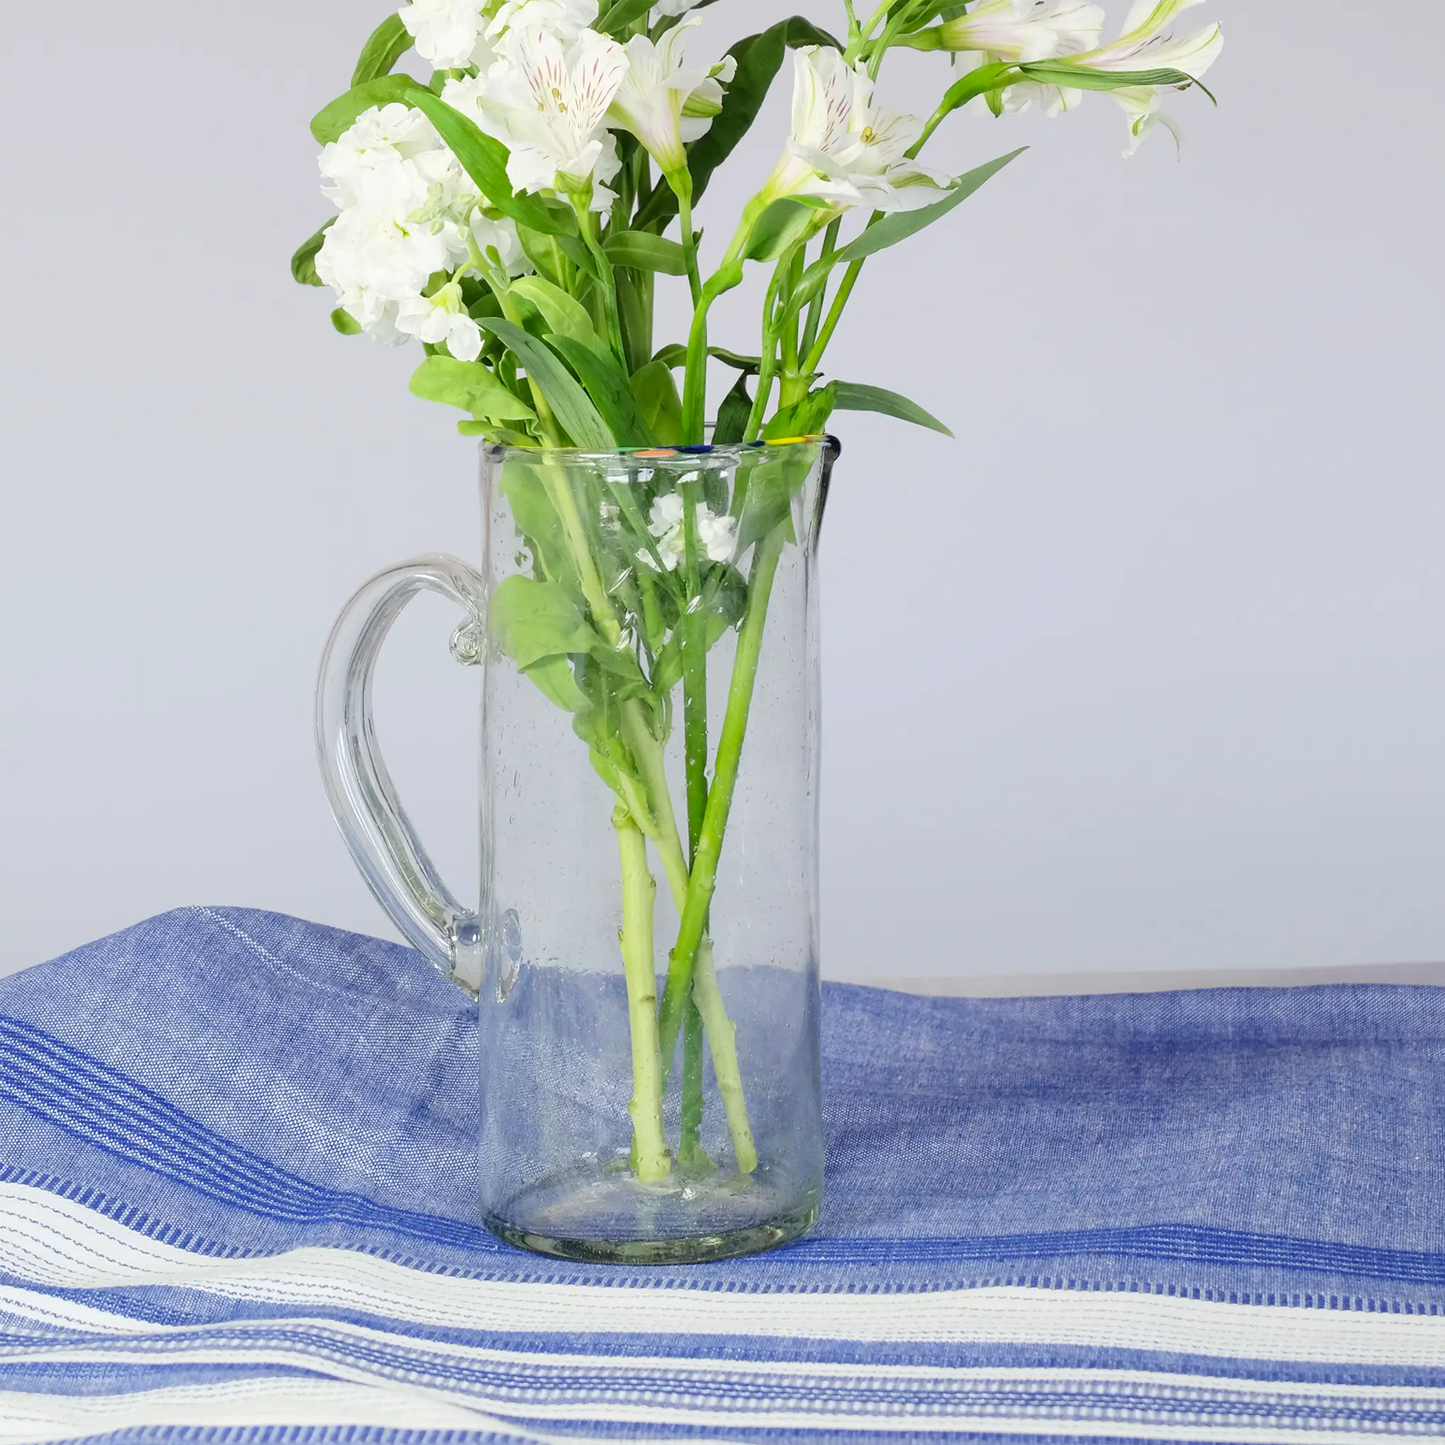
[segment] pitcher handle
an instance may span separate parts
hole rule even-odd
[[[318,680],[315,717],[318,757],[330,806],[348,849],[374,895],[405,937],[448,978],[475,997],[482,975],[482,933],[478,914],[457,902],[440,878],[403,809],[380,752],[373,724],[371,691],[375,663],[390,628],[411,598],[423,590],[438,593],[456,603],[467,616],[450,639],[453,657],[468,665],[485,661],[486,586],[480,574],[457,557],[431,553],[397,565],[374,576],[346,604],[329,637]]]

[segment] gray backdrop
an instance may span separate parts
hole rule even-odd
[[[845,447],[825,535],[824,961],[832,977],[949,977],[1420,963],[1445,956],[1445,526],[1440,459],[1440,55],[1445,52],[1445,8],[1427,1],[1321,0],[1219,0],[1186,18],[1224,20],[1228,47],[1210,77],[1220,110],[1195,93],[1172,102],[1187,131],[1182,162],[1162,131],[1125,163],[1121,114],[1101,95],[1063,120],[956,118],[933,159],[959,170],[1025,141],[1035,148],[943,225],[870,266],[831,357],[832,374],[901,389],[952,421],[956,442],[865,414],[836,418]],[[386,929],[335,835],[314,770],[310,720],[312,677],[334,611],[372,570],[422,550],[479,551],[474,455],[444,412],[407,395],[415,355],[332,334],[326,294],[289,281],[288,254],[325,216],[306,119],[345,84],[357,46],[385,8],[374,0],[169,3],[5,5],[5,230],[4,967],[19,967],[166,908],[203,901],[262,906],[373,933]],[[474,869],[474,677],[446,657],[447,608],[419,604],[396,634],[379,683],[380,724],[404,795],[457,889]],[[703,207],[712,251],[781,144],[787,98],[777,95]],[[713,47],[780,14],[777,4],[727,0],[706,13]],[[914,55],[884,75],[895,103],[926,106],[942,62]],[[756,290],[718,312],[717,339],[743,345],[755,333]],[[834,24],[841,6],[806,3],[807,14]]]

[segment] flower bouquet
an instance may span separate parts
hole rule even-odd
[[[458,431],[483,439],[489,574],[434,557],[380,578],[343,619],[322,686],[321,745],[334,805],[359,863],[403,929],[483,1004],[483,1215],[501,1234],[537,1248],[603,1258],[707,1258],[789,1238],[815,1217],[821,1176],[815,889],[816,655],[810,563],[835,445],[823,434],[835,410],[867,409],[947,432],[924,407],[888,389],[827,377],[824,357],[869,258],[943,219],[1020,153],[1016,149],[955,176],[923,161],[928,139],[955,111],[1071,110],[1100,90],[1124,108],[1130,152],[1161,122],[1166,93],[1195,86],[1222,46],[1218,25],[1175,37],[1172,23],[1195,0],[1139,0],[1106,44],[1102,7],[1084,0],[887,0],[861,18],[847,0],[837,36],[796,15],[740,40],[716,61],[691,55],[699,0],[415,0],[381,22],[361,51],[349,89],[314,116],[324,193],[338,210],[292,258],[295,279],[336,291],[335,330],[422,348],[411,391],[464,412]],[[423,586],[448,593],[471,614],[453,647],[467,661],[500,654],[511,668],[488,668],[484,756],[482,909],[470,913],[447,895],[407,825],[373,745],[365,703],[374,648],[406,596]],[[719,245],[703,247],[694,212],[790,58],[793,109],[777,158]],[[879,104],[874,86],[897,49],[939,52],[937,101],[925,119]],[[714,336],[713,307],[752,267],[767,269],[757,329]],[[510,762],[547,738],[530,795],[551,797],[551,817],[523,826],[508,809]],[[692,313],[686,336],[653,335],[658,279],[687,289]],[[587,891],[601,874],[596,819],[613,834],[605,905]],[[709,363],[735,377],[710,407]],[[409,49],[432,68],[425,78],[395,71]]]

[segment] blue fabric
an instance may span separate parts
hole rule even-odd
[[[572,1265],[511,1250],[472,1221],[468,1185],[479,1058],[468,1004],[409,949],[269,913],[202,907],[164,915],[0,983],[0,1174],[12,1212],[0,1233],[0,1439],[423,1441],[557,1438],[1306,1440],[1445,1436],[1445,990],[1357,986],[1010,1000],[935,999],[827,984],[823,1016],[828,1168],[823,1220],[809,1238],[767,1255],[680,1270]]]

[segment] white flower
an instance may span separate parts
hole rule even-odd
[[[1047,0],[985,0],[967,13],[938,26],[937,33],[940,48],[952,51],[982,51],[1005,61],[1028,63],[1083,50],[1097,43],[1105,18],[1103,8],[1086,0],[1058,0],[1051,7]]]
[[[399,331],[432,344],[445,342],[451,355],[457,359],[471,361],[479,355],[482,343],[480,329],[468,314],[463,304],[460,284],[451,281],[429,296],[417,295],[400,302],[397,308],[396,325]]]
[[[572,42],[597,18],[599,10],[597,0],[505,0],[487,26],[485,35],[495,42],[509,29],[545,30],[568,43]]]
[[[499,60],[490,68],[485,83],[472,92],[488,130],[509,146],[508,178],[517,190],[592,191],[592,208],[605,209],[614,197],[604,184],[621,169],[612,135],[605,129],[606,113],[626,74],[627,60],[622,45],[588,29],[569,46],[546,30],[511,30],[498,43]]]
[[[437,135],[423,113],[398,102],[366,110],[337,141],[325,145],[317,161],[323,178],[322,193],[342,209],[357,204],[362,194],[375,183],[376,172],[389,170],[437,146]]]
[[[1203,0],[1135,0],[1119,37],[1109,45],[1058,60],[1065,67],[1102,72],[1173,68],[1198,80],[1223,50],[1222,29],[1216,24],[1177,38],[1164,29],[1177,14]],[[1163,86],[1130,86],[1108,92],[1124,110],[1130,127],[1130,143],[1124,153],[1130,156],[1159,121],[1178,138],[1177,128],[1162,113]],[[1051,98],[1052,113],[1077,105],[1082,93],[1067,88],[1030,86],[1028,92],[1036,95],[1056,92]],[[1010,108],[1021,108],[1027,99],[1014,102]]]
[[[736,56],[729,54],[722,61],[710,68],[707,77],[688,95],[683,104],[680,128],[683,141],[689,143],[701,137],[709,129],[712,119],[722,110],[724,87],[733,81],[737,68]]]
[[[654,25],[659,19],[682,15],[689,11],[699,4],[702,0],[657,0],[650,10],[649,23]]]
[[[471,217],[470,228],[478,248],[484,256],[494,251],[496,260],[510,276],[519,276],[534,269],[522,249],[515,223],[509,218],[501,215],[492,220],[477,210]]]
[[[341,305],[375,339],[396,343],[413,334],[439,341],[420,329],[430,313],[419,309],[425,301],[433,312],[448,301],[422,297],[432,275],[457,267],[469,258],[468,229],[484,253],[491,247],[512,275],[528,267],[511,220],[489,220],[477,207],[480,200],[468,176],[421,112],[396,104],[365,111],[339,140],[325,147],[319,158],[324,191],[341,209],[316,256],[317,275],[336,290]],[[467,317],[452,329],[463,351],[470,344],[464,335],[471,322]]]
[[[486,23],[483,13],[484,6],[476,0],[413,0],[397,12],[413,41],[416,51],[436,69],[462,68],[470,63]]]
[[[656,549],[666,571],[673,571],[686,557],[683,498],[674,492],[657,497],[651,505],[648,531],[657,539]],[[714,514],[704,501],[698,505],[696,515],[698,543],[701,554],[711,561],[726,562],[732,559],[736,545],[736,521],[732,516]],[[639,559],[656,570],[656,564],[647,550],[638,553]]]
[[[318,276],[335,290],[342,305],[363,328],[382,339],[394,339],[395,304],[419,294],[431,274],[447,265],[450,258],[449,238],[427,226],[408,222],[407,217],[427,204],[427,184],[413,168],[398,168],[362,200],[342,211],[327,233],[315,261]]]
[[[765,202],[787,196],[815,196],[831,202],[838,208],[860,204],[884,211],[910,210],[936,201],[949,178],[905,158],[904,153],[921,134],[922,120],[872,103],[873,85],[862,64],[851,68],[834,48],[813,46],[794,50],[794,83],[791,132],[785,153],[758,197]]]
[[[718,66],[685,66],[681,60],[686,31],[700,22],[698,17],[689,17],[667,31],[655,44],[644,35],[632,35],[626,46],[627,71],[610,106],[610,118],[637,138],[666,174],[686,168],[685,142],[704,134],[721,105],[722,93],[718,78],[725,74],[729,80],[737,67],[732,57]],[[684,110],[691,96],[707,87],[693,116],[684,121]]]

